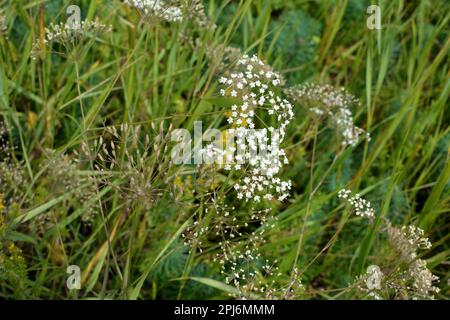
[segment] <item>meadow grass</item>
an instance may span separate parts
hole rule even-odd
[[[421,227],[433,245],[418,256],[438,278],[436,299],[448,298],[450,141],[449,120],[449,3],[445,1],[378,1],[382,11],[382,30],[369,30],[366,26],[368,1],[248,1],[206,1],[205,12],[211,25],[204,26],[189,18],[175,23],[148,18],[121,1],[0,1],[5,27],[0,38],[0,106],[3,145],[0,174],[2,200],[0,226],[0,297],[30,299],[208,299],[234,296],[309,299],[370,298],[355,285],[370,265],[379,265],[393,284],[408,267],[399,263],[397,247],[389,242],[385,221],[399,227],[410,225]],[[291,197],[283,201],[263,201],[262,206],[271,210],[264,224],[252,223],[236,239],[225,238],[241,249],[251,243],[251,235],[264,230],[263,240],[255,244],[261,256],[245,266],[256,274],[248,289],[226,282],[221,265],[214,260],[223,248],[223,239],[200,229],[234,222],[228,217],[247,222],[255,207],[237,198],[231,187],[243,178],[212,166],[174,165],[170,159],[170,133],[181,127],[193,132],[195,121],[202,121],[205,128],[227,129],[227,112],[234,101],[220,95],[219,77],[231,67],[222,65],[229,48],[258,57],[283,75],[285,89],[308,82],[344,87],[361,102],[352,109],[356,124],[372,137],[360,139],[356,145],[343,147],[339,136],[328,121],[317,121],[301,101],[293,101],[295,115],[287,129],[283,145],[289,162],[278,175],[292,181]],[[66,9],[69,4],[80,5],[83,19],[100,21],[113,30],[85,38],[72,49],[58,44],[43,46],[46,25],[67,21]],[[338,199],[338,192],[345,187],[369,200],[376,213],[371,221],[355,215],[349,206]],[[68,290],[66,267],[73,264],[81,267],[81,290]],[[410,279],[401,282],[404,287],[377,292],[384,298],[411,298],[407,286],[414,287]],[[267,263],[277,265],[276,271],[264,269]],[[34,53],[36,43],[42,44],[39,51]],[[267,297],[258,286],[270,291]],[[301,282],[294,291],[293,282]]]

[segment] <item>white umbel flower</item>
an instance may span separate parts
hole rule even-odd
[[[379,266],[375,265],[372,265],[367,268],[367,270],[365,278],[365,283],[368,289],[371,290],[376,290],[374,289],[380,290],[381,288],[381,282],[384,275]]]
[[[342,137],[342,145],[345,146],[349,145],[354,146],[358,143],[360,136],[364,134],[364,130],[354,125],[354,120],[350,108],[354,105],[358,105],[359,101],[352,95],[347,92],[344,88],[336,89],[329,85],[308,84],[303,85],[292,88],[287,91],[290,96],[296,101],[303,104],[311,112],[317,117],[329,117]],[[369,134],[365,135],[370,138]]]
[[[338,192],[338,197],[343,200],[350,204],[356,215],[368,218],[373,218],[375,213],[374,209],[372,207],[370,202],[364,199],[360,196],[360,194],[351,195],[351,191],[347,189],[343,189]]]
[[[156,0],[125,0],[124,3],[139,10],[145,17],[154,17],[159,18],[165,20],[169,22],[179,22],[183,20],[183,13],[181,8],[177,6],[170,4],[170,1]]]
[[[94,20],[85,20],[80,23],[73,25],[61,22],[58,24],[51,23],[48,27],[45,28],[45,35],[42,43],[40,39],[36,40],[33,46],[32,55],[35,59],[42,50],[42,44],[46,46],[52,43],[58,43],[62,45],[67,49],[72,48],[83,41],[86,38],[95,37],[103,33],[111,32],[112,26],[103,24],[97,19]]]
[[[233,128],[236,139],[237,155],[234,159],[238,162],[232,166],[226,166],[226,169],[240,170],[243,164],[249,164],[249,171],[250,175],[235,186],[238,198],[258,202],[263,199],[270,200],[276,197],[280,202],[289,197],[291,182],[282,180],[276,177],[283,165],[288,163],[285,151],[279,147],[285,136],[285,130],[294,115],[292,104],[275,93],[275,89],[281,85],[281,76],[266,65],[256,56],[243,55],[237,61],[235,68],[228,75],[220,77],[219,82],[223,87],[220,92],[222,96],[233,98],[238,102],[232,106],[227,121]],[[277,127],[270,126],[258,129],[256,120],[264,112],[273,117],[278,123]],[[269,144],[269,134],[272,138]]]

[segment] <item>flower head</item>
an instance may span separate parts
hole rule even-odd
[[[95,37],[103,33],[111,31],[112,27],[102,23],[97,19],[93,20],[86,20],[76,24],[61,23],[57,24],[53,23],[46,27],[43,42],[39,39],[34,42],[32,54],[33,58],[36,58],[42,50],[42,45],[46,46],[54,42],[62,45],[69,50],[79,44],[85,39],[91,37]]]
[[[367,270],[366,274],[364,278],[365,282],[366,285],[369,290],[380,289],[381,289],[381,281],[384,275],[379,266],[375,265],[372,265],[367,268]]]
[[[201,28],[212,30],[216,29],[217,25],[207,17],[202,0],[124,0],[125,4],[138,10],[142,18],[149,23],[153,23],[161,21],[165,21],[171,23],[175,23],[185,21],[191,21]]]
[[[276,196],[281,202],[288,197],[291,186],[291,181],[283,181],[275,176],[284,165],[288,163],[285,151],[279,147],[285,136],[285,130],[294,115],[291,103],[277,95],[276,90],[281,84],[282,80],[280,75],[265,64],[256,56],[243,55],[236,63],[235,67],[227,74],[219,78],[219,83],[223,85],[220,95],[234,99],[236,103],[231,107],[228,118],[228,123],[232,126],[236,139],[236,149],[237,153],[235,166],[228,166],[224,168],[238,170],[247,162],[250,175],[234,186],[238,198],[258,202],[264,199],[270,200]],[[259,128],[257,121],[265,113],[273,118],[278,125]],[[271,143],[269,143],[269,133],[271,137]]]
[[[308,84],[299,86],[289,89],[288,92],[295,101],[302,103],[316,116],[321,117],[329,117],[340,133],[343,139],[342,144],[345,146],[350,145],[355,146],[359,140],[359,138],[365,131],[354,125],[353,117],[350,108],[354,105],[358,105],[359,101],[352,95],[347,92],[344,88],[336,89],[329,85]]]
[[[175,5],[173,1],[153,0],[125,0],[124,3],[131,7],[138,9],[145,18],[155,18],[168,21],[169,22],[179,22],[183,20],[183,12],[180,6]]]
[[[371,203],[360,196],[360,194],[351,195],[351,191],[347,189],[343,189],[338,192],[338,197],[343,200],[349,203],[354,211],[356,215],[368,218],[373,218],[375,212],[373,208],[371,207]]]
[[[424,237],[424,230],[413,225],[403,226],[400,228],[395,227],[387,220],[387,230],[389,242],[393,245],[400,254],[402,260],[409,263],[410,262],[417,258],[417,249],[431,249],[431,244],[428,238]]]

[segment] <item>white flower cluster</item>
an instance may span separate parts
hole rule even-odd
[[[424,238],[424,230],[420,228],[413,225],[408,225],[410,226],[402,226],[401,230],[403,234],[410,244],[414,244],[420,249],[430,249],[432,245],[428,238]]]
[[[52,41],[63,44],[69,42],[74,42],[88,34],[94,35],[98,35],[102,33],[108,32],[111,30],[111,26],[108,26],[96,20],[91,21],[85,20],[78,24],[70,26],[66,23],[52,24],[47,28],[45,28],[45,35],[44,42],[47,44]]]
[[[358,283],[357,288],[368,295],[368,296],[377,300],[386,299],[399,299],[403,300],[408,299],[417,300],[430,299],[434,299],[434,294],[439,293],[440,289],[433,285],[439,278],[433,274],[427,267],[425,260],[417,259],[409,265],[408,269],[401,272],[398,271],[398,265],[395,271],[386,275],[382,272],[379,266],[375,265],[369,266],[365,274],[356,278]]]
[[[373,217],[375,212],[373,208],[371,207],[371,203],[368,201],[364,199],[358,194],[351,196],[351,191],[346,189],[343,189],[338,192],[338,197],[343,200],[347,202],[351,205],[353,210],[354,210],[356,215],[364,217],[371,218]]]
[[[53,23],[46,27],[43,42],[44,45],[48,45],[52,42],[58,43],[68,47],[75,45],[80,42],[86,37],[91,36],[96,36],[111,31],[112,26],[103,24],[97,19],[93,20],[85,20],[80,23],[70,24],[61,22],[58,24]],[[41,40],[37,39],[33,46],[32,56],[35,58],[41,50]]]
[[[220,148],[216,147],[213,143],[207,145],[203,148],[200,151],[204,160],[205,164],[221,163],[225,155],[225,151]]]
[[[440,279],[436,276],[427,268],[426,260],[418,259],[411,265],[409,271],[411,276],[414,280],[413,285],[414,292],[413,299],[433,299],[435,293],[439,293],[440,289],[434,286],[434,283]]]
[[[380,289],[381,289],[381,282],[384,275],[379,266],[375,265],[372,265],[367,268],[367,272],[363,278],[366,285],[369,290]]]
[[[345,146],[349,145],[354,146],[356,145],[361,135],[364,134],[364,130],[354,125],[354,121],[350,107],[359,103],[357,99],[346,91],[344,88],[336,89],[329,85],[307,84],[289,89],[288,93],[297,101],[305,104],[307,108],[317,116],[329,116],[343,138],[342,144]]]
[[[378,265],[370,265],[367,269],[366,273],[360,276],[356,276],[356,288],[361,291],[365,293],[370,297],[376,300],[381,300],[382,298],[380,295],[384,286],[382,282],[385,277],[384,273],[383,273]]]
[[[285,128],[293,117],[292,106],[290,102],[277,96],[272,89],[273,88],[281,85],[281,76],[263,63],[255,54],[251,57],[244,55],[237,62],[237,69],[227,77],[221,77],[218,82],[227,86],[227,87],[221,90],[222,96],[238,97],[242,102],[239,106],[234,104],[231,115],[228,119],[229,124],[234,124],[238,127],[244,127],[255,128],[254,120],[256,108],[266,109],[269,115],[276,115],[277,120],[281,122],[280,129],[283,133]]]
[[[409,297],[413,299],[434,299],[434,294],[439,292],[439,288],[435,287],[434,284],[439,278],[433,274],[427,267],[426,261],[422,259],[417,259],[418,255],[417,251],[423,249],[430,249],[432,246],[428,238],[424,237],[424,230],[421,229],[413,225],[405,226],[398,228],[394,226],[388,221],[386,221],[387,227],[388,238],[391,245],[398,253],[401,260],[409,264],[409,268],[405,274],[408,284]],[[412,281],[412,286],[409,285]]]
[[[234,98],[240,102],[233,105],[229,113],[228,122],[232,127],[231,133],[236,136],[236,147],[231,147],[227,150],[228,156],[226,170],[240,170],[243,163],[248,163],[251,175],[243,179],[241,183],[235,185],[239,199],[253,200],[258,203],[262,198],[271,200],[276,192],[278,200],[282,201],[288,197],[291,186],[291,181],[283,181],[275,176],[288,161],[284,150],[278,147],[285,135],[285,129],[293,117],[292,105],[285,99],[280,98],[273,90],[281,84],[281,76],[255,56],[244,55],[237,62],[236,66],[230,74],[219,79],[219,83],[226,87],[220,90],[222,96]],[[265,111],[269,116],[273,116],[280,123],[277,128],[271,126],[267,128],[257,129],[256,119],[260,119],[261,114],[257,111]],[[236,162],[233,166],[229,164],[235,151],[237,151]],[[268,144],[268,133],[271,134],[272,142]]]
[[[377,299],[399,299],[403,300],[408,299],[434,299],[434,295],[439,292],[439,288],[434,285],[439,278],[432,273],[428,268],[425,260],[417,258],[417,249],[431,249],[431,244],[429,240],[423,237],[425,231],[412,225],[399,228],[392,225],[389,220],[385,220],[389,243],[391,247],[395,250],[396,259],[393,264],[387,263],[384,267],[386,273],[384,274],[378,266],[374,265],[369,267],[364,275],[357,277],[358,284],[357,288],[369,295],[367,296]]]
[[[213,31],[217,28],[217,25],[207,17],[205,10],[204,3],[203,5],[203,0],[187,0],[187,4],[186,5],[187,9],[186,16],[188,19],[192,20],[199,26],[203,28],[207,28],[208,30]]]
[[[169,22],[179,22],[183,20],[183,13],[181,8],[177,6],[169,4],[169,1],[157,0],[125,0],[124,3],[139,10],[146,17],[153,17],[165,20]]]
[[[395,227],[389,222],[387,222],[387,229],[389,240],[401,254],[402,259],[408,262],[414,261],[417,257],[417,249],[431,249],[431,243],[428,238],[424,237],[424,230],[413,225],[406,226],[402,226],[400,229]]]

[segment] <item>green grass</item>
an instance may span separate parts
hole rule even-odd
[[[134,10],[117,1],[79,1],[83,19],[99,18],[103,23],[113,25],[113,31],[88,40],[70,54],[60,55],[47,48],[36,61],[30,58],[33,45],[51,22],[66,21],[65,8],[74,1],[0,1],[8,28],[0,38],[0,117],[9,131],[2,136],[13,149],[10,164],[23,178],[10,178],[2,171],[0,188],[4,205],[0,227],[0,298],[49,299],[105,298],[122,299],[201,299],[226,298],[238,289],[226,284],[219,265],[212,260],[219,249],[218,239],[205,236],[202,251],[184,246],[181,236],[195,220],[203,226],[212,225],[219,214],[212,210],[211,197],[223,198],[224,205],[237,208],[232,213],[239,219],[247,217],[250,206],[237,199],[229,189],[240,177],[202,167],[171,165],[170,161],[170,131],[181,127],[193,132],[194,121],[203,121],[203,127],[226,129],[225,112],[231,102],[219,97],[218,75],[220,54],[208,58],[209,48],[231,46],[258,56],[284,75],[287,87],[309,81],[345,87],[362,102],[353,110],[356,124],[371,134],[371,140],[362,139],[356,147],[342,148],[336,134],[324,124],[317,126],[300,103],[295,105],[295,115],[283,144],[290,162],[280,176],[293,182],[291,198],[284,202],[264,202],[272,210],[270,216],[276,218],[265,234],[266,242],[258,247],[263,257],[278,262],[280,277],[261,276],[262,281],[273,281],[280,291],[292,279],[295,266],[304,287],[298,298],[342,299],[362,298],[351,286],[356,276],[363,274],[369,265],[391,266],[394,260],[382,225],[385,217],[398,226],[413,224],[422,227],[434,246],[421,254],[429,269],[440,278],[438,299],[448,298],[449,228],[450,194],[449,131],[449,32],[450,6],[447,1],[382,1],[382,30],[367,30],[366,23],[368,1],[221,1],[209,0],[205,12],[219,27],[203,29],[189,21],[178,23],[145,23]],[[132,129],[124,130],[118,153],[118,167],[105,185],[93,160],[63,170],[50,160],[67,154],[63,164],[78,157],[83,142],[93,148],[100,136],[112,139],[104,127],[125,124],[142,127],[136,140]],[[377,210],[373,224],[355,216],[337,199],[337,192],[345,187],[362,194]],[[136,172],[128,171],[126,149],[132,154],[143,154],[146,133],[150,140],[148,157]],[[79,265],[82,272],[82,290],[66,290],[66,266]],[[127,179],[142,176],[150,186],[139,195]],[[202,45],[180,40],[183,33]],[[16,255],[8,249],[11,243],[22,250]],[[248,240],[245,235],[238,239],[243,246]],[[61,47],[53,46],[54,51],[64,51]]]

